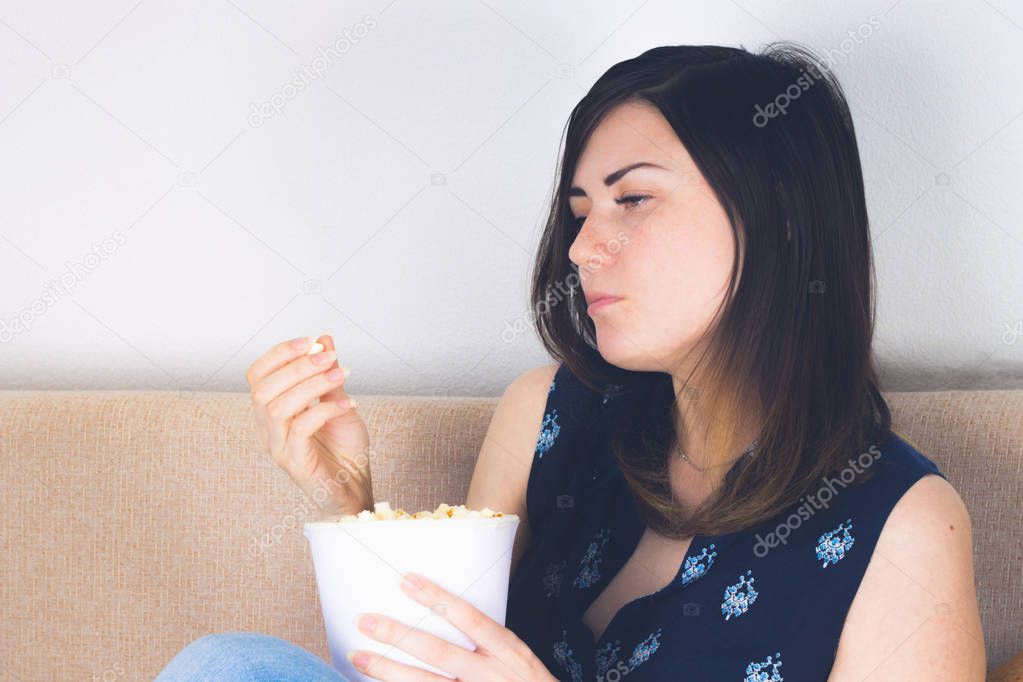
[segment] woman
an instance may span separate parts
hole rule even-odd
[[[760,54],[718,46],[661,46],[609,68],[572,112],[550,214],[537,257],[532,292],[540,338],[558,364],[531,370],[512,382],[500,400],[477,463],[466,504],[520,514],[505,628],[430,582],[408,592],[425,603],[445,601],[448,619],[478,645],[470,652],[375,613],[373,637],[467,680],[796,680],[983,680],[986,666],[973,574],[970,520],[962,501],[933,462],[896,434],[872,364],[873,275],[863,182],[853,126],[841,89],[824,65],[798,46],[772,45]],[[367,429],[347,401],[331,339],[323,337],[328,350],[306,357],[309,340],[279,345],[257,360],[248,373],[257,417],[270,452],[307,493],[332,480],[331,510],[343,514],[373,508]],[[323,661],[283,640],[251,633],[227,633],[198,639],[172,661],[160,679],[270,679],[339,679]],[[370,653],[361,667],[375,679],[439,681],[443,678]]]

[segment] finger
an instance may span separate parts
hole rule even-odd
[[[373,639],[401,650],[424,662],[454,675],[459,679],[480,679],[480,675],[472,673],[476,667],[475,662],[475,652],[439,637],[386,616],[374,613],[357,615],[356,622],[362,632]],[[375,623],[372,630],[365,630],[363,616],[371,616]]]
[[[342,386],[345,380],[344,369],[336,367],[330,370],[313,374],[279,395],[264,406],[267,423],[267,430],[276,447],[270,452],[276,452],[286,445],[293,427],[293,419],[304,411],[318,405],[318,398],[328,391]],[[348,396],[341,390],[342,400],[347,400]]]
[[[253,402],[259,406],[265,406],[289,389],[295,386],[300,382],[312,376],[324,373],[336,361],[336,352],[331,350],[323,350],[309,355],[301,355],[259,380],[252,389]]]
[[[246,378],[251,388],[262,379],[294,359],[305,354],[316,339],[311,336],[294,339],[277,344],[253,362],[247,371]]]
[[[287,420],[293,413],[279,416],[270,412],[270,404],[284,392],[311,376],[322,375],[327,367],[333,362],[334,351],[324,351],[296,358],[257,382],[252,390],[252,400],[254,412],[267,431],[271,453],[278,451],[283,447],[287,434]],[[312,401],[311,397],[306,404]]]
[[[414,582],[401,581],[403,591],[421,604],[425,605],[441,615],[478,646],[500,659],[507,660],[515,654],[518,638],[509,630],[492,619],[467,601],[418,574],[406,573],[405,577]]]
[[[336,348],[331,335],[327,334],[323,334],[316,340],[324,346],[325,350],[336,352]],[[347,397],[340,388],[331,391],[321,397],[321,400],[340,400]],[[333,367],[340,366],[340,358],[338,356]]]
[[[333,418],[350,411],[350,405],[343,405],[338,401],[323,401],[315,406],[307,409],[296,417],[291,424],[290,433],[292,437],[303,440],[308,438],[321,429],[326,422]]]
[[[421,668],[397,662],[370,651],[358,650],[349,653],[348,658],[356,668],[371,678],[387,681],[402,682],[451,682],[450,678],[441,676]],[[354,661],[355,654],[364,654],[368,659],[366,666],[360,666]]]
[[[316,350],[323,350],[323,346],[312,346],[316,338],[309,336],[291,340],[276,345],[252,364],[246,374],[246,379],[250,386],[256,420],[265,434],[267,418],[263,409],[265,404],[280,392],[280,387],[270,386],[262,383],[269,376],[295,359]],[[273,444],[267,443],[268,447],[273,450]]]
[[[313,400],[322,396],[328,391],[341,391],[342,400],[349,398],[342,389],[345,380],[344,369],[336,367],[328,371],[322,371],[306,378],[289,388],[272,400],[266,405],[266,414],[272,419],[278,421],[285,421],[297,415],[304,409],[308,407]]]

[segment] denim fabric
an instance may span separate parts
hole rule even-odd
[[[197,682],[201,681],[236,682],[283,682],[294,681],[317,682],[348,682],[348,678],[342,675],[321,658],[290,642],[273,636],[251,632],[227,632],[207,635],[196,639],[179,652],[159,674],[154,682]]]

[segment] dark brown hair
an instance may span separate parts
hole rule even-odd
[[[649,527],[673,538],[734,533],[777,515],[811,489],[817,480],[836,471],[891,434],[891,415],[879,388],[871,351],[875,315],[873,293],[875,284],[861,166],[852,119],[841,88],[826,66],[804,47],[789,42],[769,44],[760,54],[722,46],[660,46],[608,68],[571,112],[549,213],[534,266],[531,295],[538,335],[550,354],[593,390],[614,395],[628,393],[627,410],[612,436],[613,452]],[[747,443],[735,442],[739,421],[758,414],[759,442],[752,455],[741,459],[699,509],[686,511],[674,500],[667,476],[667,459],[677,442],[676,405],[691,393],[685,388],[676,396],[670,372],[630,372],[606,362],[597,350],[592,320],[586,315],[578,271],[567,255],[578,231],[568,203],[568,190],[587,139],[611,109],[629,101],[655,105],[673,128],[728,215],[737,244],[727,296],[709,326],[697,365],[702,382],[697,397],[701,413],[715,416],[708,435],[712,453],[739,453]],[[866,481],[873,472],[865,470],[850,485]]]

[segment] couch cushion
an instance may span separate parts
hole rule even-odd
[[[287,638],[328,660],[311,561],[300,524],[315,508],[259,448],[248,394],[144,391],[0,391],[0,507],[5,580],[1,611],[0,650],[18,653],[0,660],[0,672],[15,679],[150,679],[188,642],[208,632],[251,630]],[[1021,608],[1019,499],[1023,445],[1023,391],[953,392],[889,394],[897,430],[937,463],[966,500],[973,519],[978,581],[990,668],[1022,647],[1015,619]],[[464,501],[475,459],[498,399],[358,396],[374,445],[372,465],[376,498],[413,511]]]

